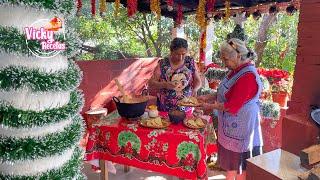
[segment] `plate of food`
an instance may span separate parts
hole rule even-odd
[[[177,104],[181,106],[197,107],[201,105],[200,104],[197,99],[198,98],[192,97],[185,97],[179,101],[178,102]]]
[[[168,127],[170,125],[170,121],[168,119],[162,118],[158,116],[158,117],[153,118],[141,119],[139,123],[141,126],[150,128],[154,128],[159,129]]]
[[[206,120],[199,117],[192,117],[194,116],[187,118],[184,120],[184,125],[188,127],[188,128],[195,129],[200,129],[206,127],[207,122]]]

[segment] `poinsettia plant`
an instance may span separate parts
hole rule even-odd
[[[292,84],[290,80],[291,79],[281,79],[281,80],[273,82],[271,87],[271,91],[274,92],[284,92],[290,94],[291,92],[291,86],[292,88],[291,84]]]
[[[261,68],[257,68],[257,70],[259,74],[271,79],[271,80],[274,79],[274,80],[287,79],[291,76],[290,75],[287,71],[279,69],[269,69]]]
[[[292,81],[290,77],[290,75],[287,71],[279,69],[270,69],[258,68],[257,70],[260,75],[266,77],[270,83],[271,85],[271,91],[274,92],[285,92],[289,94],[291,93]]]
[[[206,71],[210,68],[221,68],[221,66],[215,63],[210,63],[212,64],[207,65],[205,71]]]

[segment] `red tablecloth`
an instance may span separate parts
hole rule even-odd
[[[205,129],[201,131],[188,129],[183,124],[175,125],[171,124],[167,129],[154,129],[142,127],[136,122],[129,121],[119,118],[108,122],[108,125],[101,123],[89,129],[89,137],[86,149],[86,160],[88,161],[98,159],[107,160],[122,164],[153,171],[176,176],[183,178],[196,179],[201,179],[206,178],[207,172],[206,170],[207,140],[208,131]],[[214,143],[209,148],[211,153],[217,150]]]

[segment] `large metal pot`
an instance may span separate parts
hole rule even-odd
[[[143,95],[147,91],[143,91],[142,95],[138,97],[134,98],[136,99],[140,101],[141,102],[125,103],[122,100],[121,102],[121,97],[115,97],[114,95],[113,99],[116,104],[119,115],[124,118],[131,119],[137,118],[143,115],[145,111],[148,101],[148,97]]]
[[[314,105],[312,105],[311,108],[311,118],[312,118],[315,123],[316,121],[317,126],[320,128],[320,108],[318,106]]]

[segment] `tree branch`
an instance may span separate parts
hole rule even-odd
[[[148,57],[152,57],[152,52],[150,51],[150,47],[148,42],[147,39],[146,34],[144,28],[144,27],[141,23],[140,27],[142,36],[139,34],[140,32],[133,30],[135,29],[139,29],[136,27],[137,28],[133,28],[129,23],[128,25],[131,29],[141,41],[143,43],[144,43],[146,51]]]
[[[153,45],[155,50],[156,50],[156,56],[159,57],[161,56],[161,51],[158,46],[157,42],[155,40],[152,35],[149,27],[151,26],[148,26],[147,18],[145,14],[143,14],[144,22],[147,33],[147,34]]]
[[[148,36],[152,43],[153,43],[154,47],[156,47],[156,44],[154,38],[153,38],[149,27],[151,26],[148,26],[147,19],[145,14],[143,14],[143,17],[145,26]]]
[[[258,66],[261,64],[264,51],[267,44],[267,39],[268,41],[267,34],[267,33],[273,22],[275,22],[276,18],[276,14],[265,14],[260,24],[258,34],[257,40],[255,44],[255,51],[257,54],[258,59],[257,60],[256,65]]]
[[[85,45],[81,44],[83,45],[79,48],[82,50],[95,54],[97,53],[97,48],[95,47]]]

